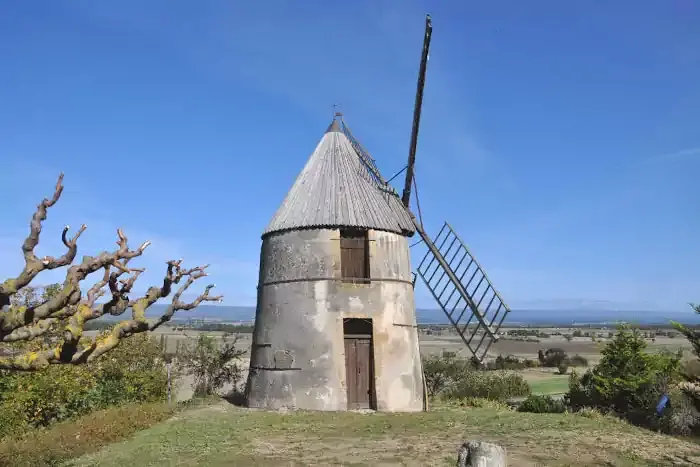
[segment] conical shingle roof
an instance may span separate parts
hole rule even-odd
[[[410,215],[403,205],[398,195],[390,185],[385,184],[368,155],[361,148],[342,121],[334,119],[285,198],[265,230],[263,236],[276,232],[296,229],[354,227],[387,231],[410,236],[416,231]]]

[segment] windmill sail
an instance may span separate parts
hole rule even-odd
[[[426,244],[428,250],[417,268],[417,272],[465,344],[479,362],[483,360],[492,344],[498,339],[498,331],[510,309],[496,290],[479,263],[449,224],[446,221],[433,242],[420,225],[416,222],[417,230]]]
[[[463,341],[478,361],[482,361],[494,341],[498,339],[498,330],[510,310],[494,287],[477,261],[449,224],[445,223],[433,242],[420,224],[412,214],[412,219],[428,250],[416,270]],[[406,168],[406,179],[401,202],[410,213],[411,186],[414,182],[414,169],[426,72],[432,33],[432,22],[430,16],[426,14],[425,32],[418,77],[408,161]]]

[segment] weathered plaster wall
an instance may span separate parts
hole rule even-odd
[[[372,318],[373,331],[377,409],[387,411],[418,411],[423,409],[423,384],[416,324],[408,242],[405,236],[370,230],[370,284],[345,284],[340,279],[340,250],[338,230],[323,229],[297,231],[271,235],[263,240],[258,301],[251,353],[251,366],[247,385],[248,403],[251,407],[279,408],[288,407],[317,410],[345,410],[347,406],[345,386],[345,370],[343,318]]]

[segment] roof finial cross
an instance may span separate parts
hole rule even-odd
[[[340,106],[340,104],[334,104],[332,105],[334,114],[334,119],[337,117],[341,117],[341,121],[342,119],[342,113],[338,111],[338,109]]]

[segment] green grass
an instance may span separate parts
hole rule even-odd
[[[154,403],[152,404],[137,404],[98,411],[73,420],[60,422],[48,428],[35,430],[16,438],[8,437],[0,440],[0,466],[39,466],[56,465],[60,462],[88,453],[96,451],[108,444],[122,440],[141,430],[168,419],[174,413],[174,409],[163,404]]]
[[[607,465],[626,466],[691,465],[700,463],[700,445],[637,428],[608,417],[586,417],[575,414],[538,414],[520,413],[497,407],[472,408],[455,405],[437,406],[428,413],[371,413],[266,412],[241,409],[220,402],[213,406],[180,412],[174,418],[137,433],[130,439],[111,445],[100,451],[68,462],[65,466],[197,466],[355,465],[454,465],[457,449],[465,439],[480,439],[499,443],[507,449],[511,465]]]
[[[552,375],[552,377],[529,381],[531,388],[533,394],[542,395],[562,394],[568,392],[569,375]]]

